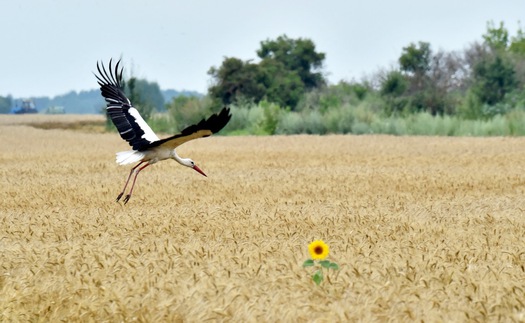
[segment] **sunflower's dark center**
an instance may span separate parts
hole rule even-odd
[[[323,253],[323,247],[321,246],[316,246],[314,249],[315,254],[319,255]]]

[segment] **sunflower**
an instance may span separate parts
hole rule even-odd
[[[326,244],[321,240],[316,240],[309,244],[308,248],[311,255],[312,259],[317,260],[321,260],[327,257],[329,253],[329,248],[327,244]]]

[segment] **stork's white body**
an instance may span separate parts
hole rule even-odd
[[[188,166],[185,158],[181,158],[177,153],[175,149],[172,150],[161,147],[155,147],[145,151],[141,151],[131,150],[118,152],[116,155],[116,162],[120,165],[124,165],[133,164],[140,161],[147,162],[151,165],[163,160],[169,159],[173,159],[180,163],[181,165]]]

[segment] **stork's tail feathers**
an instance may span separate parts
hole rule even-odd
[[[120,165],[125,165],[135,163],[141,160],[145,157],[144,153],[139,151],[134,150],[130,150],[128,151],[124,151],[116,153],[116,162]]]

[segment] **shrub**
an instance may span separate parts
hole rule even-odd
[[[382,134],[399,135],[403,135],[407,134],[406,123],[404,119],[397,117],[387,117],[389,118],[379,119],[375,120],[371,125],[370,124],[372,133]]]
[[[302,117],[299,113],[295,112],[290,112],[282,115],[276,128],[276,134],[298,134],[304,132],[304,121]]]
[[[511,135],[517,135],[521,136],[525,135],[525,112],[521,109],[515,109],[506,114],[505,118],[507,122],[510,136]]]
[[[264,118],[260,127],[265,133],[270,135],[275,134],[280,117],[283,110],[276,104],[268,102],[263,100],[259,104],[263,111]]]
[[[230,121],[225,128],[225,132],[230,133],[230,132],[239,133],[262,135],[267,134],[264,129],[265,116],[264,115],[264,110],[261,106],[251,103],[244,102],[240,104],[234,104],[230,105],[232,117]]]
[[[354,120],[354,116],[349,106],[345,105],[338,108],[330,109],[324,116],[324,125],[328,133],[349,133],[352,131],[352,127]]]
[[[304,94],[302,98],[299,102],[296,108],[296,111],[317,110],[324,114],[330,110],[347,104],[356,105],[363,99],[367,93],[368,89],[363,85],[347,83],[342,81],[336,85],[332,85],[314,89],[309,92]]]
[[[324,124],[323,119],[323,115],[318,111],[312,111],[304,115],[303,121],[304,119],[304,132],[308,134],[326,134],[327,130]]]
[[[422,113],[417,113],[409,116],[406,120],[408,124],[407,125],[408,134],[413,135],[434,135],[436,127],[437,122],[439,122],[439,116],[433,117],[430,113],[424,112],[420,112]]]
[[[200,97],[177,96],[179,97],[174,98],[172,102],[166,105],[166,107],[175,124],[175,128],[179,131],[189,126],[198,122],[204,118],[207,118],[212,112],[212,100],[208,97],[198,98]]]
[[[373,133],[371,126],[372,125],[363,122],[357,121],[352,126],[352,133],[357,135],[364,134],[368,134]]]

